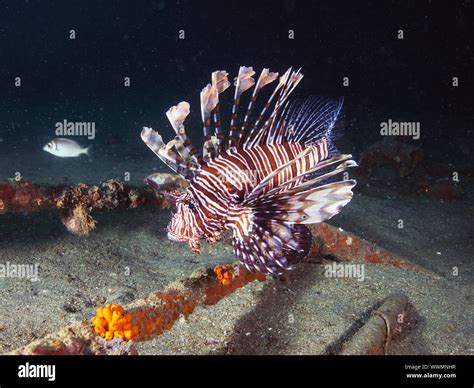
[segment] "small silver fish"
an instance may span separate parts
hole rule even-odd
[[[89,151],[91,147],[83,148],[76,142],[72,140],[63,138],[57,138],[52,140],[47,144],[43,147],[43,150],[56,156],[65,158],[72,157],[77,157],[83,154],[89,156]]]

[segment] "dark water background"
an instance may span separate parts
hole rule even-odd
[[[192,138],[200,140],[199,91],[209,82],[211,70],[225,69],[234,77],[240,65],[253,66],[259,72],[263,66],[282,73],[288,66],[303,67],[305,78],[295,92],[296,96],[320,95],[345,97],[344,121],[349,151],[358,154],[367,146],[380,140],[380,122],[390,119],[397,121],[420,121],[422,138],[414,143],[438,160],[465,164],[472,160],[472,150],[465,144],[472,143],[473,115],[473,24],[469,17],[474,8],[471,1],[435,2],[418,1],[306,2],[293,0],[252,2],[230,1],[215,2],[175,1],[47,1],[32,0],[28,1],[1,1],[0,7],[0,149],[3,156],[16,155],[17,159],[30,158],[47,165],[52,158],[40,149],[54,135],[54,124],[65,119],[72,121],[92,121],[96,123],[97,137],[94,141],[95,154],[105,155],[116,143],[122,146],[111,157],[148,161],[151,156],[139,138],[140,127],[148,125],[172,135],[164,113],[169,107],[182,100],[190,101],[193,112],[188,121]],[[22,88],[13,87],[15,76],[22,77]],[[123,77],[131,77],[131,88],[123,87]],[[398,29],[404,29],[405,40],[397,40]],[[12,171],[0,171],[1,179],[12,176]],[[459,77],[459,88],[451,85],[453,76]],[[350,87],[343,87],[342,78],[350,77]],[[68,39],[71,28],[76,31],[76,40]],[[185,30],[185,40],[178,39],[179,30]],[[295,40],[288,39],[289,29],[294,30]]]

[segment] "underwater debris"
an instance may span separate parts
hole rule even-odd
[[[378,264],[394,266],[400,268],[425,273],[436,279],[440,279],[440,276],[434,272],[411,262],[407,259],[399,256],[374,244],[362,239],[351,233],[344,231],[325,223],[311,225],[310,229],[314,236],[313,243],[312,252],[327,256],[337,257],[339,260],[346,261],[362,262],[372,264]]]
[[[408,299],[406,295],[402,293],[394,293],[386,298],[380,306],[372,314],[365,324],[355,333],[351,339],[344,344],[342,350],[339,354],[344,355],[387,355],[391,338],[402,330],[402,325],[404,321],[408,303]]]
[[[251,273],[236,264],[222,264],[213,269],[201,269],[194,272],[187,278],[172,283],[163,291],[155,292],[144,298],[138,299],[126,306],[110,308],[112,316],[103,307],[101,316],[99,312],[93,321],[79,322],[47,337],[37,340],[13,353],[18,354],[136,354],[136,343],[149,340],[172,328],[175,322],[193,313],[197,307],[203,307],[215,304],[238,289],[255,280],[263,281],[267,278],[262,273]],[[375,247],[354,235],[344,232],[325,223],[312,226],[312,232],[317,236],[314,250],[324,255],[332,255],[344,260],[361,261],[396,266],[401,268],[417,270],[438,277],[430,271],[424,269],[381,249]],[[128,338],[121,339],[120,331],[124,326],[110,326],[109,322],[114,322],[113,313],[114,309],[124,316],[131,314],[125,321],[137,326]],[[233,275],[227,277],[226,286],[216,275],[228,272]],[[384,315],[389,316],[388,312],[380,309]],[[102,316],[107,321],[108,326],[103,322]],[[105,333],[112,331],[113,336]],[[57,341],[64,343],[59,346]],[[119,335],[114,334],[118,331]]]
[[[77,341],[72,341],[68,344],[60,340],[54,340],[41,346],[37,346],[30,354],[30,352],[20,353],[20,354],[43,355],[57,355],[76,354],[80,354],[79,352],[81,347],[79,346]]]
[[[224,297],[233,293],[236,289],[240,288],[253,281],[257,280],[261,282],[266,281],[266,275],[259,272],[250,272],[244,268],[236,264],[237,265],[227,265],[228,271],[232,272],[233,274],[232,278],[228,281],[225,287],[222,287],[222,282],[214,275],[214,281],[210,282],[208,286],[205,289],[204,305],[212,305],[217,303]]]
[[[175,321],[182,316],[186,317],[194,311],[196,303],[185,295],[175,290],[171,290],[168,292],[156,292],[146,299],[149,304],[132,312],[133,320],[139,327],[139,335],[136,340],[141,341],[147,340],[163,333],[164,331],[169,330],[173,327]]]
[[[117,338],[109,342],[103,338],[98,336],[94,331],[90,330],[90,322],[79,322],[62,329],[58,332],[54,334],[50,334],[43,338],[35,341],[12,353],[18,355],[114,355],[132,355],[137,354],[135,341],[127,341]]]
[[[67,187],[63,186],[35,185],[26,180],[20,180],[19,182],[0,183],[0,214],[8,212],[25,211],[32,211],[40,209],[60,209],[63,223],[70,232],[79,235],[86,235],[97,225],[91,214],[91,211],[120,208],[133,208],[151,205],[166,209],[174,204],[147,186],[142,188],[127,186],[116,180],[110,180],[99,185],[87,185],[83,183]]]
[[[420,177],[416,182],[417,186],[417,194],[424,194],[433,199],[444,201],[452,201],[459,200],[463,199],[465,192],[459,184],[455,184],[451,179],[444,178],[431,182],[424,177]]]
[[[176,191],[180,192],[185,190],[188,186],[188,182],[184,178],[179,175],[167,173],[155,173],[146,177],[144,181],[158,192],[171,192]]]
[[[29,211],[34,210],[42,206],[44,202],[43,195],[40,189],[27,180],[23,180],[5,183],[0,183],[0,214],[11,211]]]
[[[424,152],[420,147],[401,141],[386,138],[369,147],[363,152],[356,175],[371,186],[375,181],[379,184],[395,187],[400,193],[424,195],[436,200],[447,201],[459,200],[463,198],[464,191],[458,182],[454,182],[451,178],[452,171],[446,166],[427,159]]]
[[[421,148],[410,144],[392,139],[386,138],[366,148],[362,154],[357,175],[363,176],[372,175],[374,171],[383,167],[388,167],[396,171],[401,178],[406,177],[412,174],[424,157],[424,153]]]
[[[81,206],[78,206],[71,211],[64,212],[61,218],[63,223],[66,227],[68,231],[74,234],[79,235],[86,235],[95,228],[96,222],[85,208]]]
[[[256,274],[249,272],[235,265],[222,265],[234,274],[228,285],[224,288],[216,277],[214,271],[210,269],[203,269],[193,272],[189,278],[180,280],[169,285],[165,291],[155,292],[146,297],[135,301],[125,308],[117,305],[109,305],[97,310],[96,316],[90,321],[78,322],[44,338],[35,341],[11,353],[14,354],[107,354],[136,354],[136,342],[145,341],[153,338],[172,328],[175,322],[181,317],[185,317],[193,313],[196,307],[216,304],[222,299],[236,290],[255,280],[263,281],[267,278],[262,274]],[[125,330],[133,330],[127,335]]]
[[[110,341],[115,338],[119,338],[128,341],[133,340],[138,341],[142,341],[161,334],[163,331],[171,329],[174,322],[181,316],[186,316],[190,314],[194,311],[195,305],[194,301],[189,300],[182,294],[176,291],[168,292],[156,292],[151,296],[146,299],[149,304],[143,306],[135,309],[131,309],[125,313],[123,307],[116,305],[107,305],[102,308],[98,308],[97,314],[92,320],[94,327],[94,331],[106,340]]]
[[[188,279],[174,283],[164,292],[155,292],[144,300],[144,306],[132,312],[134,320],[140,329],[139,341],[147,340],[163,333],[163,331],[171,329],[176,321],[182,316],[186,317],[193,312],[196,307],[216,304],[226,296],[231,294],[236,290],[255,280],[263,281],[267,278],[262,274],[251,273],[237,265],[220,265],[219,268],[226,268],[222,272],[228,273],[225,283],[226,287],[222,287],[223,283],[215,276],[215,272],[208,269],[195,271]]]

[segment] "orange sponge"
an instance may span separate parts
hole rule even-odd
[[[231,284],[233,277],[234,279],[233,271],[233,267],[230,265],[219,265],[214,268],[214,273],[216,274],[217,278],[222,285],[226,286]]]
[[[115,338],[120,338],[127,341],[133,339],[139,335],[139,329],[138,325],[134,325],[132,321],[132,314],[128,313],[124,313],[124,309],[120,306],[116,304],[110,304],[103,307],[98,307],[96,315],[92,320],[95,332],[107,340],[111,340]]]

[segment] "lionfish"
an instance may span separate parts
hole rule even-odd
[[[289,103],[289,96],[303,78],[301,71],[288,69],[282,76],[265,68],[255,82],[253,68],[241,66],[234,83],[235,88],[229,130],[225,131],[221,126],[219,97],[230,85],[227,71],[214,71],[210,83],[201,90],[200,97],[204,142],[202,155],[192,144],[185,131],[184,121],[190,112],[190,104],[184,101],[170,108],[166,114],[176,134],[175,138],[166,144],[157,132],[147,126],[142,129],[141,138],[160,159],[189,182],[188,188],[181,192],[161,192],[175,203],[177,210],[173,215],[167,229],[169,240],[188,242],[191,250],[199,253],[202,238],[214,244],[225,229],[232,232],[233,253],[248,271],[279,275],[292,268],[309,254],[313,236],[306,225],[325,221],[337,214],[351,199],[355,180],[346,179],[335,181],[333,177],[356,165],[351,155],[339,153],[333,143],[336,122],[344,101],[313,97]],[[252,120],[252,113],[262,89],[275,81],[278,81],[258,116]],[[242,96],[246,92],[250,96],[244,119],[239,121],[238,112]],[[148,183],[159,192],[161,188],[149,179]]]

